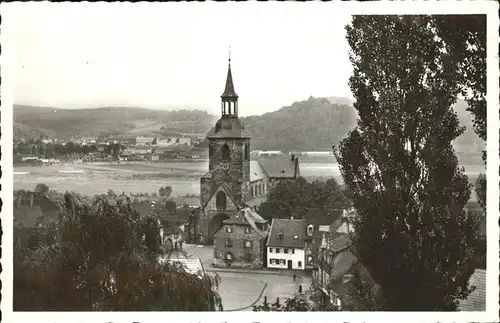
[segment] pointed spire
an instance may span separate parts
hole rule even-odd
[[[229,54],[227,79],[226,80],[225,90],[221,97],[223,99],[233,99],[233,100],[238,98],[238,96],[235,91],[234,88],[232,76],[231,67],[231,51],[229,47]]]

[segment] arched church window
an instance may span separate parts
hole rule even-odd
[[[230,160],[230,150],[228,145],[226,144],[224,144],[221,148],[221,159],[226,161]]]
[[[219,191],[216,196],[216,208],[219,209],[226,209],[226,195],[223,191]]]

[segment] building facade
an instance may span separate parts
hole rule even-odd
[[[223,221],[223,227],[215,234],[214,249],[214,255],[212,265],[216,267],[258,268],[262,268],[265,264],[265,246],[267,235],[267,221],[263,219],[249,208],[244,208],[235,213],[232,217]]]
[[[283,219],[273,219],[267,243],[267,267],[278,269],[289,269],[306,270],[312,262],[311,252],[311,242],[313,233],[305,220]]]

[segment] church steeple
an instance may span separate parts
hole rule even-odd
[[[224,92],[221,96],[222,102],[221,108],[222,116],[238,116],[238,96],[235,91],[233,81],[231,69],[231,58],[229,53],[229,60],[227,76],[225,88]]]

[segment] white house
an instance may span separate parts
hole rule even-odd
[[[306,255],[308,250],[311,250],[309,246],[312,235],[312,231],[308,229],[306,220],[282,219],[273,219],[267,243],[267,268],[306,270]]]

